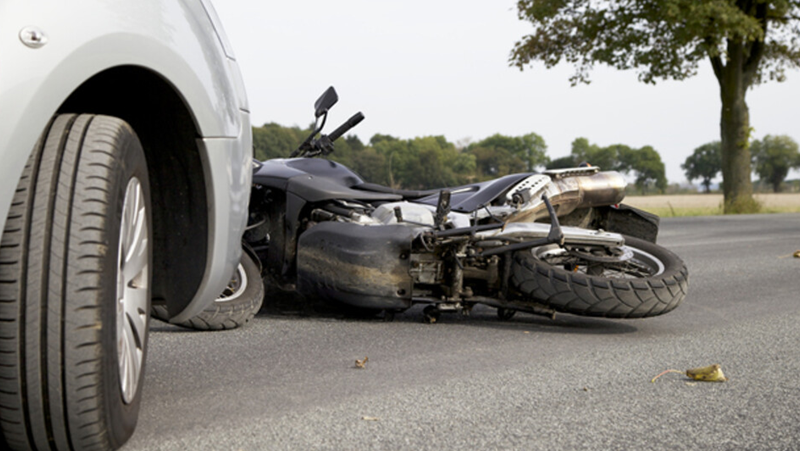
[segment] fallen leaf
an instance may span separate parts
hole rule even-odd
[[[728,380],[724,375],[719,364],[715,364],[704,367],[695,368],[684,371],[670,369],[666,370],[654,377],[651,381],[652,384],[659,378],[665,374],[672,373],[682,374],[696,381],[713,382],[724,382]]]
[[[719,364],[714,364],[708,366],[686,370],[686,375],[691,378],[698,381],[719,382],[724,382],[728,380],[724,375]]]
[[[367,421],[380,421],[380,418],[376,417],[367,416],[363,416],[362,419],[362,420]]]
[[[526,334],[530,334],[530,332],[529,331],[525,331],[522,333]]]
[[[355,362],[355,367],[361,369],[365,369],[365,366],[368,360],[368,357],[366,357],[362,360],[358,360],[358,358]]]
[[[793,254],[794,258],[800,258],[800,250],[797,251]]]

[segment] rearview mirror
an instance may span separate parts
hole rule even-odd
[[[321,95],[315,103],[315,117],[318,118],[327,112],[338,100],[338,96],[333,86],[331,86]]]

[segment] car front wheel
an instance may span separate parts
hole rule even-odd
[[[108,116],[63,114],[54,118],[32,153],[19,182],[0,242],[0,424],[4,449],[115,449],[123,445],[135,429],[141,397],[147,343],[152,261],[152,233],[149,182],[144,152],[134,130],[124,121]]]

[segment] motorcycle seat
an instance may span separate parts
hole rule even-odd
[[[403,199],[417,199],[433,195],[438,195],[440,190],[432,189],[434,190],[415,190],[395,189],[382,185],[366,182],[364,182],[353,186],[350,188],[377,193],[394,194],[399,195],[403,197]]]

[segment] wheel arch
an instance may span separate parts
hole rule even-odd
[[[153,71],[137,66],[118,66],[96,74],[71,93],[58,109],[58,113],[86,113],[110,115],[124,120],[130,124],[137,134],[145,151],[151,187],[153,232],[153,304],[165,304],[172,315],[181,311],[191,302],[203,279],[207,265],[212,205],[209,201],[210,177],[204,168],[204,147],[198,144],[200,135],[195,118],[180,94],[171,83]]]

